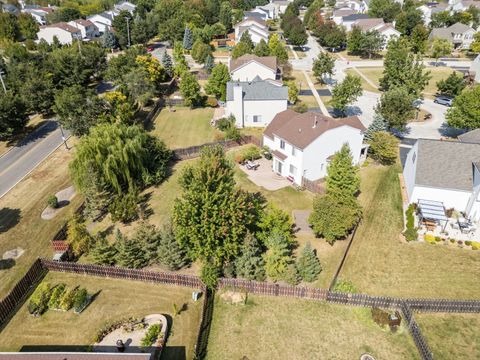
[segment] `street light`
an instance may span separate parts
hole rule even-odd
[[[69,150],[69,148],[67,144],[65,135],[62,127],[60,123],[60,122],[56,121],[58,122],[61,133],[62,140],[65,146],[66,150]]]

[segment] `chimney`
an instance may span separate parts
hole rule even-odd
[[[315,114],[314,121],[312,128],[316,128],[318,121],[317,122],[317,117]]]

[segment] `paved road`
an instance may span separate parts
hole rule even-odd
[[[0,157],[0,198],[2,197],[27,175],[55,150],[63,142],[60,129],[56,121],[50,120],[41,127],[29,135],[7,153]],[[69,132],[65,131],[65,136],[69,136]]]

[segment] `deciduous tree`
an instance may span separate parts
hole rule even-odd
[[[378,131],[373,134],[371,140],[369,141],[371,153],[373,158],[385,165],[389,165],[394,164],[397,158],[398,154],[398,146],[399,142],[397,138],[393,135],[385,131]]]
[[[11,91],[9,91],[5,94],[0,97],[0,139],[7,139],[11,136],[16,132],[24,128],[28,121],[28,116],[26,107],[23,101]]]
[[[460,94],[466,86],[463,76],[454,71],[445,79],[440,80],[436,83],[438,92],[442,94],[454,97]]]
[[[201,99],[200,88],[198,81],[194,75],[187,71],[185,71],[182,75],[179,87],[181,93],[184,98],[186,105],[192,107],[199,104]]]
[[[330,103],[334,109],[339,111],[344,114],[347,108],[347,106],[358,99],[358,97],[362,95],[363,91],[360,77],[348,74],[343,81],[343,82],[336,84],[332,91],[332,98]]]
[[[228,68],[225,64],[220,63],[214,66],[211,74],[205,87],[206,94],[214,95],[218,99],[225,101],[226,99],[226,83],[231,80],[230,75]]]
[[[461,129],[473,129],[480,128],[480,85],[476,85],[473,89],[466,89],[454,99],[452,107],[447,110],[446,118],[449,126]]]
[[[314,60],[313,67],[313,71],[314,75],[319,82],[324,83],[324,76],[328,75],[329,76],[333,75],[334,71],[335,63],[335,59],[327,53],[321,52],[316,60]]]
[[[413,119],[415,111],[413,104],[414,98],[408,91],[406,87],[401,86],[399,87],[395,87],[383,93],[378,104],[377,105],[376,110],[387,122],[390,127],[402,130],[407,124],[409,120]]]
[[[452,51],[452,45],[449,40],[440,38],[434,38],[432,43],[431,46],[431,54],[435,61],[436,66],[440,57],[450,55]]]

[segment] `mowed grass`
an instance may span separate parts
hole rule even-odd
[[[40,218],[42,211],[47,207],[47,197],[71,185],[68,170],[68,164],[72,157],[73,150],[67,151],[64,147],[60,147],[42,163],[28,176],[18,184],[0,200],[0,256],[5,252],[19,247],[26,251],[17,261],[14,266],[8,269],[0,270],[0,297],[4,296],[25,273],[37,257],[51,257],[53,252],[50,242],[68,217],[82,203],[80,196],[75,197],[71,203],[59,211],[55,218],[51,220],[44,220]],[[71,146],[73,140],[69,140]]]
[[[402,205],[398,174],[400,166],[386,167],[371,165],[361,170],[361,193],[360,198],[364,211],[364,215],[343,268],[340,277],[352,281],[360,291],[373,295],[387,295],[403,297],[417,297],[467,299],[480,299],[480,290],[476,275],[480,270],[480,253],[447,245],[434,245],[419,242],[407,243],[400,239],[403,228]]]
[[[480,359],[480,337],[478,336],[480,329],[480,314],[428,314],[422,313],[415,315],[416,320],[433,353],[435,359],[442,360],[446,360],[455,359],[459,360]]]
[[[407,329],[402,327],[394,334],[382,329],[371,320],[370,310],[329,304],[324,302],[296,299],[268,297],[248,295],[247,305],[231,305],[224,302],[217,295],[208,347],[207,360],[224,359],[240,359],[244,358],[260,360],[265,359],[359,359],[362,354],[367,352],[379,359],[418,359],[417,351]]]
[[[184,303],[187,309],[173,319],[165,353],[161,359],[191,359],[201,315],[202,301],[194,302],[190,299],[192,289],[175,286],[161,285],[136,281],[111,279],[54,272],[49,272],[44,280],[53,286],[61,282],[66,283],[69,287],[84,286],[90,294],[97,294],[95,299],[81,314],[77,315],[72,311],[64,312],[49,310],[40,317],[32,317],[27,310],[27,302],[21,307],[2,332],[0,336],[0,351],[18,351],[25,347],[30,347],[30,351],[37,349],[48,350],[48,346],[55,346],[69,345],[69,351],[86,351],[89,345],[93,345],[95,335],[105,325],[117,320],[129,317],[141,318],[147,315],[161,313],[173,317],[173,305],[176,304],[180,309]],[[54,347],[50,351],[59,350]],[[181,357],[183,352],[187,357]]]
[[[169,111],[168,108],[164,108],[155,120],[151,133],[164,141],[169,148],[173,149],[199,145],[214,141],[223,134],[209,124],[213,116],[214,109],[210,108],[202,108],[194,109],[178,107],[174,112]]]

